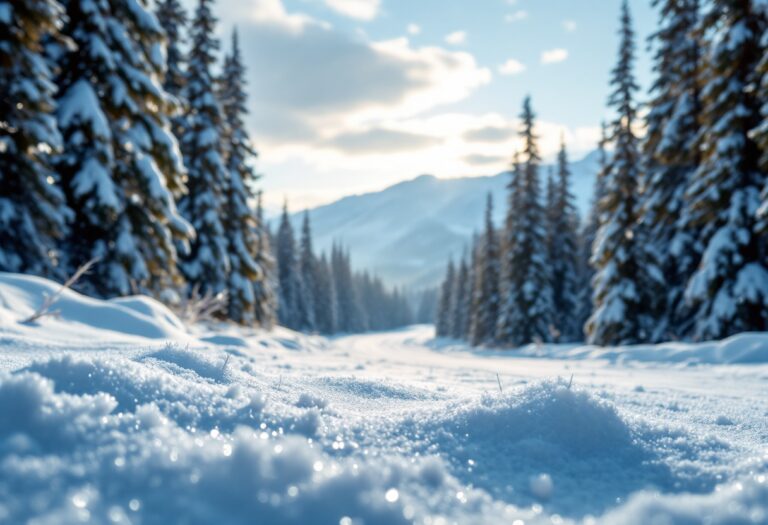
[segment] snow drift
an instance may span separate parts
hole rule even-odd
[[[768,368],[757,363],[766,337],[753,333],[719,343],[649,347],[635,351],[654,353],[655,366],[624,366],[620,357],[606,363],[605,354],[619,349],[552,349],[568,359],[512,357],[508,354],[435,351],[425,345],[429,328],[326,340],[279,329],[275,335],[223,326],[185,328],[164,306],[144,297],[99,302],[68,291],[54,308],[61,313],[32,324],[20,324],[57,285],[35,278],[0,273],[0,523],[246,524],[253,523],[321,525],[526,523],[688,524],[693,523],[765,523],[768,515],[765,391]],[[701,366],[661,368],[665,347],[671,362],[684,362],[695,354]],[[576,371],[574,382],[533,379],[555,377],[565,367]],[[722,365],[739,352],[741,366]]]
[[[50,310],[55,314],[39,319],[34,325],[45,325],[47,334],[54,334],[57,339],[72,339],[96,341],[143,338],[154,339],[181,339],[187,336],[183,323],[164,305],[146,296],[136,296],[104,301],[90,298],[71,290],[65,290]],[[61,285],[48,280],[32,276],[0,272],[0,329],[5,333],[11,333],[33,337],[38,336],[43,332],[34,326],[25,325],[20,322],[34,313],[47,297],[55,294]]]
[[[768,363],[768,333],[742,333],[722,340],[697,343],[672,342],[653,345],[633,345],[607,348],[590,346],[556,345],[530,345],[522,349],[521,355],[565,359],[604,359],[614,362],[642,362],[698,364],[745,364]]]

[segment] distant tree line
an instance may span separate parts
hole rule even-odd
[[[601,165],[590,215],[580,225],[570,192],[565,147],[561,148],[556,176],[549,178],[545,194],[540,191],[540,161],[530,100],[526,99],[521,117],[522,151],[516,153],[509,188],[506,222],[497,229],[490,219],[490,201],[484,234],[476,238],[472,250],[457,264],[450,262],[440,295],[436,325],[438,335],[467,339],[473,344],[516,346],[536,341],[586,341],[602,345],[723,338],[744,331],[768,330],[768,15],[765,1],[711,0],[700,6],[698,0],[653,0],[660,13],[659,29],[650,37],[655,49],[655,76],[645,118],[638,118],[637,85],[634,75],[635,39],[626,0],[622,5],[618,64],[612,70],[610,106],[615,112],[601,143]]]
[[[297,242],[293,227],[286,206],[274,240],[277,256],[277,273],[279,297],[278,319],[281,325],[298,330],[323,334],[348,333],[390,329],[411,324],[414,320],[411,307],[405,293],[397,288],[387,289],[380,279],[365,272],[355,272],[352,268],[349,253],[339,245],[333,245],[329,257],[324,253],[319,256],[314,252],[309,214],[304,213],[300,238]]]
[[[85,294],[106,298],[142,292],[180,309],[194,301],[215,305],[217,317],[248,325],[270,328],[277,319],[293,328],[326,333],[381,329],[410,322],[410,313],[400,291],[387,291],[376,277],[351,272],[349,256],[339,248],[318,259],[312,252],[308,223],[298,252],[289,243],[290,232],[281,228],[274,254],[263,215],[254,164],[257,156],[245,127],[247,100],[244,65],[236,31],[221,64],[212,0],[199,0],[191,22],[178,0],[156,0],[154,13],[145,0],[0,0],[0,271],[30,273],[62,281],[92,260],[98,261],[74,286]]]

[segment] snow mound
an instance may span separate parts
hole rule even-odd
[[[614,406],[583,391],[571,388],[562,380],[531,385],[520,392],[513,392],[502,396],[484,395],[478,405],[468,410],[460,410],[449,416],[449,420],[473,433],[493,436],[531,449],[532,454],[536,448],[553,446],[580,456],[599,455],[607,449],[622,450],[632,446],[632,436],[628,425],[618,414]]]
[[[57,315],[47,316],[31,324],[24,324],[20,322],[34,313],[47,297],[56,293],[61,285],[52,281],[33,276],[0,272],[0,332],[31,337],[37,339],[91,341],[133,340],[137,338],[182,340],[188,337],[182,322],[165,306],[148,297],[140,296],[104,301],[87,297],[71,290],[65,290],[51,308]]]
[[[642,492],[632,496],[628,503],[606,514],[600,521],[604,525],[690,524],[705,523],[709,525],[760,524],[768,523],[768,475],[758,474],[746,479],[718,487],[714,492],[702,495],[687,494],[681,495],[662,495],[652,492]]]
[[[668,488],[672,483],[672,475],[656,463],[651,446],[645,446],[634,423],[620,416],[614,406],[585,392],[572,388],[563,381],[538,383],[519,391],[484,396],[475,403],[457,404],[425,423],[411,422],[410,431],[427,437],[426,447],[452,458],[453,472],[459,479],[485,489],[495,497],[520,507],[547,502],[548,509],[562,514],[579,517],[589,513],[597,514],[615,504],[617,499],[643,488],[657,486]]]
[[[684,343],[672,342],[653,345],[634,345],[602,348],[604,347],[563,345],[530,345],[513,354],[530,357],[585,360],[605,359],[615,363],[630,362],[697,364],[759,364],[768,363],[768,333],[754,333],[746,332],[718,341],[695,343]]]
[[[466,488],[446,472],[443,462],[431,457],[414,461],[404,457],[368,459],[330,456],[303,435],[283,433],[285,421],[275,422],[267,418],[242,419],[234,425],[204,425],[205,413],[192,420],[188,415],[199,410],[199,390],[213,404],[207,407],[223,424],[238,404],[251,411],[255,405],[244,396],[230,396],[209,383],[152,394],[150,385],[140,388],[151,364],[95,363],[82,360],[51,360],[26,371],[0,375],[0,498],[0,523],[22,523],[32,519],[37,523],[141,523],[147,525],[183,522],[193,524],[221,523],[252,524],[256,515],[262,523],[301,524],[358,523],[392,525],[412,523],[415,516],[447,514],[468,523],[484,515],[510,518],[507,507],[493,502],[484,492]],[[66,392],[61,389],[100,391],[96,394]],[[174,377],[157,369],[166,381],[176,383]],[[87,376],[97,379],[94,385],[80,380]],[[232,403],[229,407],[217,403],[217,398]],[[258,400],[258,412],[264,409],[263,401]],[[109,380],[122,370],[122,378]]]

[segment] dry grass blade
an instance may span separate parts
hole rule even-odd
[[[60,287],[54,294],[47,296],[39,308],[29,317],[21,321],[21,323],[28,324],[33,323],[43,317],[50,315],[56,315],[50,309],[62,295],[64,291],[70,288],[98,262],[99,258],[93,258],[79,267],[71,277],[64,283]]]
[[[209,291],[200,296],[199,287],[197,283],[192,289],[189,295],[184,302],[180,305],[179,312],[180,317],[191,324],[203,321],[213,320],[216,315],[226,309],[228,302],[228,295],[226,291],[214,294]]]

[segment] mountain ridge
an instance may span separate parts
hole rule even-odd
[[[343,197],[336,201],[309,210],[315,247],[318,252],[328,251],[334,242],[350,250],[354,267],[368,270],[381,277],[389,284],[415,289],[435,286],[441,279],[444,266],[449,258],[459,256],[470,246],[472,234],[482,228],[486,198],[489,191],[494,197],[494,222],[500,225],[506,213],[506,200],[509,171],[493,175],[444,179],[429,174],[424,174],[392,185],[382,190]],[[572,188],[580,215],[586,216],[599,164],[596,151],[571,164]],[[292,223],[298,228],[305,211],[292,214]],[[541,171],[543,182],[552,165],[543,165]]]

